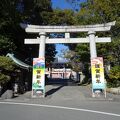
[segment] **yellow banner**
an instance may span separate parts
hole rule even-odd
[[[91,60],[91,65],[92,79],[92,88],[95,89],[105,89],[105,83],[104,74],[103,59],[102,57],[97,57],[92,59]]]

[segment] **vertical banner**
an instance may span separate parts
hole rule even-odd
[[[32,97],[44,97],[45,95],[45,59],[43,58],[33,58],[33,72],[32,87]]]
[[[104,74],[103,59],[102,57],[98,57],[91,59],[91,65],[92,79],[92,87],[93,91],[95,89],[105,89],[105,83]]]

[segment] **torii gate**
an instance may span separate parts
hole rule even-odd
[[[113,22],[111,22],[103,24],[90,25],[76,26],[45,26],[31,25],[27,25],[21,24],[22,27],[24,27],[26,32],[29,33],[38,33],[39,35],[40,36],[36,38],[38,39],[25,39],[25,44],[39,44],[39,53],[38,57],[40,58],[44,58],[45,56],[45,44],[62,43],[90,43],[90,53],[91,59],[95,58],[97,57],[96,44],[96,43],[107,42],[111,42],[111,37],[101,37],[95,36],[96,31],[97,32],[104,31],[108,31],[112,28],[110,27],[115,25],[115,21]],[[89,35],[85,38],[70,38],[70,33],[78,33],[80,32],[87,32],[88,34]],[[52,38],[46,37],[47,32],[48,33],[65,33],[65,38]]]

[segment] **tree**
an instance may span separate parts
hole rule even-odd
[[[81,0],[66,0],[66,3],[67,1],[70,5],[71,4],[73,10],[77,12],[81,9],[80,8]],[[83,2],[83,1],[82,0],[82,2]]]
[[[74,18],[74,12],[71,10],[67,9],[63,10],[59,9],[55,9],[51,15],[50,20],[50,25],[72,25],[76,23],[75,19]]]
[[[49,16],[52,11],[51,2],[51,0],[23,0],[22,3],[24,7],[23,10],[23,16],[25,16],[24,18],[24,22],[32,24],[43,25],[44,23],[44,25],[48,24],[50,18],[49,17],[51,16]]]
[[[9,52],[13,52],[18,55],[19,55],[20,59],[23,59],[24,60],[29,58],[29,61],[27,62],[31,61],[30,57],[33,58],[33,57],[37,57],[38,49],[38,45],[29,45],[29,48],[28,46],[24,44],[24,39],[28,36],[25,32],[20,26],[20,23],[25,23],[41,25],[45,25],[50,24],[49,22],[50,16],[52,12],[51,1],[49,0],[11,0],[1,0],[0,3],[0,24],[1,22],[0,27],[0,55],[7,55],[5,54]],[[52,48],[51,50],[55,51],[55,48],[53,44],[52,46],[48,46]],[[56,55],[54,54],[48,57],[52,60],[53,60],[53,55]],[[31,38],[36,36],[37,35],[29,35],[29,37],[31,36]],[[47,55],[49,55],[48,53]],[[5,46],[7,47],[4,47]],[[22,58],[21,57],[22,55]]]
[[[103,56],[104,58],[105,65],[106,64],[112,64],[112,66],[115,65],[120,65],[120,38],[113,38],[111,43],[102,44],[98,44],[97,47],[97,48],[99,51],[98,52],[98,56]]]
[[[26,23],[38,25],[50,25],[51,23],[51,17],[53,13],[53,11],[51,5],[51,0],[33,0],[27,1],[29,0],[24,0],[22,4],[24,4],[24,9],[23,14],[25,17],[24,22]],[[45,52],[46,56],[45,54],[46,58],[46,61],[47,65],[50,61],[54,61],[54,58],[56,53],[55,49],[55,45],[46,45],[46,54]],[[29,48],[28,52],[27,54],[32,56],[29,57],[35,57],[39,55],[37,55],[38,51],[38,45],[31,45]],[[31,37],[38,37],[35,35],[31,35]]]
[[[15,50],[16,48],[16,47],[12,40],[9,40],[11,39],[4,36],[0,35],[0,55],[5,55],[9,52],[11,52]]]
[[[13,51],[15,50],[17,46],[15,44],[16,32],[21,19],[20,16],[19,12],[16,9],[16,8],[18,0],[17,1],[15,0],[10,1],[8,0],[1,0],[0,3],[0,24],[1,22],[0,27],[0,43],[2,47],[1,46],[2,54],[1,52],[2,56],[4,53],[4,55],[9,51]],[[4,44],[5,45],[7,44],[6,48],[4,48]],[[3,47],[3,51],[2,49]]]
[[[67,0],[72,3],[80,4],[80,10],[76,13],[75,18],[76,16],[76,24],[81,25],[92,24],[105,23],[116,20],[116,25],[113,27],[112,28],[110,32],[102,33],[103,32],[95,34],[100,37],[105,36],[110,36],[112,37],[112,41],[111,43],[101,44],[97,44],[98,56],[101,56],[105,58],[105,60],[110,60],[115,64],[119,64],[118,60],[120,59],[119,52],[114,52],[119,50],[120,44],[119,46],[120,33],[120,8],[120,4],[119,0],[113,1],[115,0],[88,0],[82,3],[79,3],[79,0]],[[78,50],[77,48],[80,45],[77,45],[76,50],[77,49],[79,54],[82,54],[84,50],[84,46],[86,45],[83,45],[83,50]],[[113,49],[110,48],[112,47]],[[113,7],[114,6],[116,7]],[[87,54],[87,51],[86,52]]]
[[[46,47],[45,60],[46,58],[46,67],[50,66],[53,61],[54,61],[56,53],[57,53],[55,49],[55,45],[53,44],[47,44]]]
[[[112,37],[112,42],[110,43],[101,44],[97,44],[97,55],[103,57],[105,62],[105,64],[111,64],[112,68],[113,67],[109,75],[109,79],[111,80],[117,79],[114,77],[118,77],[119,75],[119,69],[117,69],[120,64],[120,28],[120,2],[119,0],[113,1],[115,0],[88,0],[80,4],[80,8],[78,12],[77,11],[75,18],[76,16],[76,24],[81,25],[92,24],[105,23],[113,21],[116,21],[116,25],[109,31],[111,32],[100,33],[96,33],[96,35],[100,37],[105,36],[103,37],[108,36]],[[88,48],[86,49],[83,48],[87,48],[83,45],[80,46],[80,48],[78,44],[76,48],[77,50],[77,54],[85,56],[81,53],[87,53]],[[77,3],[78,5],[79,1],[79,0],[66,0],[74,4]],[[116,83],[113,84],[116,85]],[[84,56],[83,58],[85,58]],[[116,7],[113,7],[114,6]],[[78,48],[80,49],[77,49]]]

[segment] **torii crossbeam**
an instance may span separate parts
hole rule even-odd
[[[103,24],[90,25],[74,26],[43,26],[33,25],[29,25],[21,24],[21,27],[25,28],[25,31],[28,33],[37,33],[41,36],[36,39],[25,39],[25,44],[39,44],[39,57],[44,57],[45,55],[45,44],[62,43],[90,43],[90,50],[91,58],[97,57],[96,47],[96,43],[103,42],[111,42],[111,38],[109,37],[100,37],[100,38],[96,36],[95,35],[96,32],[105,31],[109,31],[111,28],[111,26],[115,25],[115,21],[113,22],[111,22]],[[70,33],[77,33],[80,32],[88,32],[88,37],[84,38],[70,38]],[[46,33],[65,33],[65,38],[50,38],[46,37]]]

